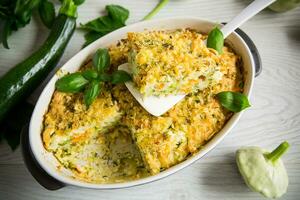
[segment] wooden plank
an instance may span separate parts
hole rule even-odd
[[[234,153],[239,146],[256,145],[271,149],[284,140],[290,141],[292,147],[283,159],[286,165],[290,180],[289,192],[281,199],[299,199],[300,193],[299,187],[300,183],[300,98],[300,63],[299,59],[300,51],[300,8],[289,12],[276,14],[267,9],[241,27],[251,37],[256,44],[262,57],[263,71],[261,75],[255,79],[254,88],[251,99],[252,107],[244,113],[239,123],[223,141],[213,150],[200,160],[191,166],[163,180],[137,187],[119,190],[106,190],[102,191],[68,187],[56,192],[50,192],[44,189],[36,183],[24,166],[20,150],[12,153],[6,144],[0,143],[0,199],[10,200],[43,199],[109,199],[170,199],[174,200],[197,199],[262,199],[259,195],[252,192],[245,186],[237,171],[234,160]],[[172,1],[155,18],[182,16],[190,16],[213,20],[217,22],[228,21],[250,2],[248,1],[225,0],[221,1],[199,0],[186,0],[184,1]],[[12,35],[9,40],[11,50],[6,50],[0,47],[0,76],[29,55],[47,38],[48,30],[40,25],[40,21],[36,18],[25,28]],[[131,11],[128,23],[132,23],[141,20],[146,13],[156,4],[157,0],[146,1],[134,0],[127,1],[119,0],[104,0],[100,2],[95,0],[88,0],[79,9],[79,16],[78,23],[83,23],[100,15],[106,4],[118,4],[123,5]],[[58,66],[64,63],[80,50],[83,43],[83,32],[77,30]],[[50,76],[30,98],[36,100],[40,92]]]
[[[3,141],[0,145],[0,165],[5,164],[23,164],[23,159],[21,154],[21,150],[19,146],[15,151],[12,151],[8,145],[4,142]]]
[[[220,163],[206,163],[198,162],[187,168],[169,177],[149,184],[131,188],[114,190],[95,190],[78,188],[69,186],[54,192],[46,190],[36,183],[25,168],[21,165],[0,165],[0,199],[10,200],[27,199],[45,199],[50,200],[65,199],[82,200],[105,199],[109,200],[118,199],[125,199],[138,200],[142,198],[146,200],[151,199],[190,200],[202,198],[207,199],[261,199],[260,195],[250,191],[246,186],[237,171],[234,161],[231,158]],[[300,181],[300,170],[297,166],[286,163],[287,168],[290,175],[290,180],[289,191],[284,195],[282,199],[297,199]],[[291,176],[291,174],[296,174],[296,176]]]

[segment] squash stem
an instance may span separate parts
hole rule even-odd
[[[274,163],[275,162],[288,150],[289,146],[290,146],[288,142],[285,141],[283,142],[274,150],[270,153],[265,155],[266,159],[267,159],[272,162]]]
[[[150,19],[162,9],[169,1],[170,0],[161,0],[153,10],[147,15],[142,19],[144,20],[148,20]]]
[[[62,4],[59,11],[60,14],[63,14],[69,17],[77,18],[77,7],[73,1],[74,0],[63,0],[62,3]]]

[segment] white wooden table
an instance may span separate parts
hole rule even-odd
[[[95,190],[67,187],[54,192],[48,191],[39,185],[29,173],[23,163],[20,148],[13,153],[5,143],[0,144],[0,200],[31,200],[40,199],[55,200],[70,199],[74,200],[81,199],[91,200],[96,199],[141,199],[145,200],[152,199],[174,200],[211,199],[262,199],[260,195],[252,192],[246,187],[237,171],[234,156],[235,151],[242,145],[257,145],[268,148],[273,148],[285,139],[291,143],[291,149],[283,158],[288,172],[290,183],[287,193],[281,199],[300,199],[300,59],[300,8],[289,12],[278,14],[266,10],[245,24],[242,28],[255,42],[261,55],[263,64],[263,73],[255,79],[254,90],[251,99],[252,106],[242,117],[239,123],[223,141],[203,158],[189,167],[171,176],[159,181],[145,185],[132,188],[116,190]],[[174,16],[192,16],[219,22],[228,21],[250,2],[246,0],[173,0],[155,17],[160,18]],[[34,19],[30,25],[14,34],[9,40],[11,50],[0,49],[0,75],[4,74],[8,69],[32,53],[44,40],[47,36],[48,31],[40,24],[39,19]],[[138,21],[156,4],[157,0],[86,0],[86,3],[79,8],[79,17],[78,22],[85,22],[98,16],[103,13],[103,9],[106,4],[119,4],[127,7],[131,12],[128,24]],[[59,64],[63,64],[77,52],[79,51],[83,42],[83,33],[77,30]],[[32,96],[32,100],[36,99],[42,87],[40,87]]]

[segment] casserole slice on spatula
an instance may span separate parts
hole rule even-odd
[[[166,31],[156,31],[136,33],[128,33],[128,40],[130,51],[128,58],[129,62],[119,66],[118,70],[123,70],[131,74],[133,78],[133,82],[125,82],[126,86],[140,104],[150,113],[155,116],[160,116],[171,108],[188,94],[196,92],[218,83],[222,77],[220,70],[220,58],[217,52],[206,47],[203,42],[206,37],[191,30],[183,29],[184,30]]]
[[[275,1],[276,0],[256,0],[247,7],[220,30],[216,29],[210,32],[207,39],[191,32],[189,30],[168,32],[166,31],[157,31],[138,33],[128,33],[128,40],[130,48],[129,58],[129,62],[119,66],[119,70],[124,70],[133,75],[133,82],[125,82],[126,86],[135,98],[141,105],[145,109],[151,114],[155,116],[159,116],[165,113],[188,94],[204,89],[218,83],[222,79],[222,74],[220,71],[221,61],[219,54],[221,53],[224,40],[228,35],[250,18]]]

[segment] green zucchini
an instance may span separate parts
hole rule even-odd
[[[61,12],[55,20],[51,30],[50,34],[42,46],[34,53],[28,58],[14,67],[3,76],[0,80],[0,121],[2,121],[5,116],[10,109],[14,106],[20,102],[25,100],[41,83],[45,79],[49,73],[56,65],[63,53],[70,39],[74,32],[76,25],[76,15],[72,15],[66,14]]]

